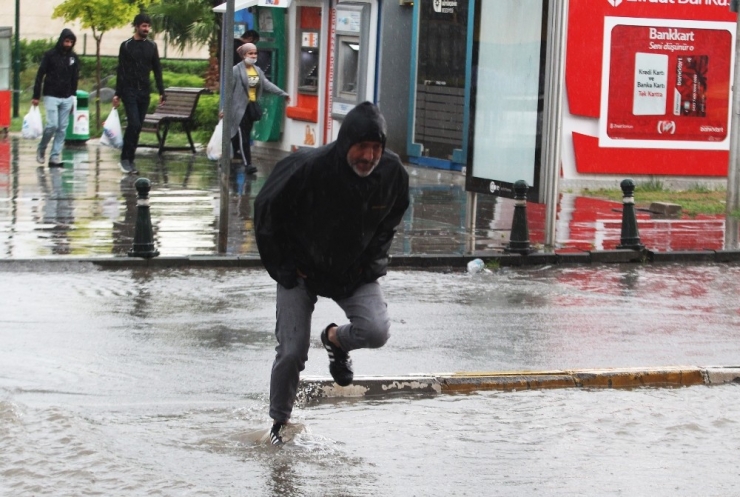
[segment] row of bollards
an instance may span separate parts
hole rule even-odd
[[[520,180],[513,184],[515,206],[509,242],[504,249],[505,252],[526,255],[533,251],[529,238],[529,234],[526,210],[526,197],[529,186],[526,181]],[[635,184],[632,179],[625,179],[620,184],[623,195],[622,221],[620,243],[616,249],[643,250],[645,246],[641,244],[637,225],[634,196]]]
[[[154,244],[149,202],[149,193],[151,189],[151,182],[146,178],[138,178],[134,185],[137,191],[137,215],[133,245],[128,255],[132,257],[153,258],[159,255]],[[526,181],[520,180],[513,184],[515,206],[509,242],[504,249],[505,252],[527,255],[534,251],[530,243],[526,208],[527,191],[529,187]],[[637,225],[634,196],[635,184],[632,179],[625,179],[620,184],[623,194],[623,200],[622,221],[620,243],[616,248],[621,249],[643,250],[645,246],[641,244]]]

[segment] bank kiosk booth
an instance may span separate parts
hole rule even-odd
[[[291,95],[291,101],[286,105],[284,99],[269,95],[263,96],[265,115],[254,127],[252,136],[268,147],[290,150],[306,147],[317,147],[335,140],[343,117],[357,104],[365,100],[376,101],[377,41],[379,0],[235,0],[235,10],[249,9],[255,28],[260,34],[260,41],[257,45],[260,55],[258,63],[269,79]],[[225,13],[224,4],[213,10]]]

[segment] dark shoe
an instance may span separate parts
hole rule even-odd
[[[283,423],[274,423],[270,431],[270,441],[271,445],[279,446],[284,444],[282,437],[280,433],[281,428],[286,424]]]
[[[50,161],[48,165],[49,168],[60,168],[64,167],[64,163],[60,162],[54,162]]]
[[[43,150],[37,149],[36,159],[37,163],[42,164],[44,164],[45,160],[45,154]]]
[[[325,328],[321,335],[321,340],[324,347],[328,353],[330,362],[329,367],[330,372],[335,382],[341,386],[347,386],[353,382],[353,374],[352,363],[349,354],[329,341],[328,336],[328,329],[337,325],[333,323]]]
[[[247,175],[253,175],[257,173],[258,171],[257,167],[252,165],[248,165],[246,168],[246,171],[245,171]]]
[[[119,166],[122,172],[129,174],[133,172],[133,168],[129,160],[121,160],[119,164]]]

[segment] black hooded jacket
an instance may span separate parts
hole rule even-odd
[[[255,233],[262,262],[273,279],[287,289],[297,286],[297,270],[306,275],[306,286],[318,295],[337,299],[350,296],[361,284],[373,281],[386,273],[389,250],[395,231],[409,204],[408,175],[397,155],[385,149],[385,120],[373,104],[365,101],[348,113],[343,122],[336,141],[319,148],[299,151],[278,162],[255,200]],[[379,164],[368,177],[358,177],[347,161],[347,154],[351,146],[362,141],[380,141],[384,148]]]
[[[72,31],[66,28],[62,31],[55,47],[44,54],[36,76],[32,98],[36,100],[40,99],[41,95],[62,98],[66,98],[76,95],[79,75],[79,59],[73,50],[76,37]],[[73,47],[66,53],[63,48],[63,41],[68,38],[73,40]]]

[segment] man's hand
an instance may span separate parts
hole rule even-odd
[[[165,95],[164,96],[163,94],[159,96],[159,105],[161,106],[165,101],[166,100]]]
[[[120,100],[118,96],[114,96],[112,100],[112,106],[117,109],[120,104]]]
[[[33,99],[31,100],[32,106],[38,106],[39,103],[39,99]]]

